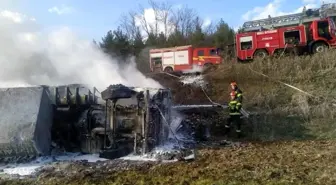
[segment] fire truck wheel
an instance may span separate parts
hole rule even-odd
[[[267,55],[268,57],[268,52],[266,50],[262,49],[261,50],[257,50],[254,54],[254,58],[264,59]]]
[[[312,50],[314,54],[317,53],[321,53],[325,51],[328,47],[325,43],[321,42],[318,42],[314,44]]]
[[[173,72],[173,68],[171,67],[166,67],[164,70],[164,72],[168,73],[172,73]]]

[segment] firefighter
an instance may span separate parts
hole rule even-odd
[[[242,92],[237,85],[238,84],[234,81],[233,80],[230,84],[231,88],[231,90],[235,92],[238,100],[241,104],[243,99]]]
[[[229,111],[229,117],[225,126],[225,131],[224,135],[227,136],[230,131],[230,129],[232,122],[235,122],[236,124],[236,132],[238,137],[241,137],[241,114],[240,109],[241,111],[242,105],[240,101],[239,101],[236,95],[237,95],[235,91],[232,91],[230,94],[230,99],[231,99],[228,105]]]

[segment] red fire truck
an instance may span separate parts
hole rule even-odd
[[[193,70],[197,71],[202,68],[208,66],[215,64],[219,64],[222,62],[222,58],[218,55],[220,50],[214,47],[209,47],[195,48],[191,45],[184,46],[172,47],[168,48],[152,49],[150,51],[150,64],[151,72],[162,72],[160,71],[169,72],[180,72],[193,71]]]
[[[304,7],[302,13],[293,14],[259,20],[245,22],[243,25],[242,32],[237,34],[235,40],[236,53],[238,60],[243,61],[259,57],[262,58],[290,51],[295,51],[298,55],[306,53],[314,54],[315,53],[322,52],[327,48],[332,48],[336,46],[336,36],[334,19],[336,15],[336,3],[332,3],[328,4],[323,4],[319,9],[307,9]]]

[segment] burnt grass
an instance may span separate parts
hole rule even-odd
[[[264,184],[268,185],[275,184],[306,184],[321,184],[325,185],[336,184],[336,140],[335,109],[336,103],[335,96],[336,84],[335,62],[336,52],[329,52],[325,54],[303,57],[289,57],[278,59],[269,59],[262,61],[257,61],[247,64],[224,64],[204,72],[204,77],[209,84],[206,88],[207,93],[213,101],[221,103],[227,102],[229,92],[228,85],[231,80],[236,80],[243,91],[244,97],[243,107],[251,113],[250,118],[244,119],[242,129],[244,137],[237,140],[233,131],[229,139],[238,142],[233,146],[224,146],[217,144],[223,139],[222,135],[228,111],[216,107],[211,111],[200,110],[189,112],[183,112],[192,127],[196,129],[196,136],[199,140],[196,160],[170,163],[150,162],[134,162],[116,161],[92,163],[82,162],[67,164],[61,163],[55,166],[44,169],[38,176],[19,180],[3,180],[0,184],[109,184],[132,185],[138,184],[187,185],[192,184],[199,185],[244,184],[251,185]],[[175,78],[164,74],[157,74],[149,76],[158,81],[164,86],[172,89],[174,104],[206,104],[210,103],[201,88],[190,85],[184,85]],[[314,96],[310,96],[279,83],[279,81],[295,86]],[[210,128],[211,138],[203,141],[203,132],[206,127]],[[268,77],[258,74],[252,70],[262,73]]]

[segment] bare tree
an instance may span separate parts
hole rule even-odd
[[[145,34],[144,36],[148,38],[153,37],[157,38],[162,32],[165,38],[168,38],[171,33],[173,32],[177,33],[186,38],[190,37],[192,32],[196,31],[198,29],[202,30],[205,29],[209,33],[214,30],[212,24],[208,26],[204,26],[204,21],[197,16],[197,12],[190,8],[186,6],[181,7],[176,9],[167,1],[162,2],[158,2],[153,0],[149,0],[149,5],[154,17],[150,17],[155,20],[149,20],[146,15],[148,10],[140,4],[138,11],[132,11],[125,15],[121,16],[121,22],[123,29],[128,35],[131,38],[135,38],[140,28]]]
[[[151,0],[148,1],[148,2],[151,7],[152,11],[153,9],[154,16],[155,22],[154,20],[154,25],[150,25],[151,29],[151,32],[154,33],[155,36],[157,36],[159,31],[159,15],[161,10],[160,9],[159,4]],[[145,14],[143,13],[145,20]]]
[[[166,2],[157,3],[152,0],[150,0],[150,4],[153,9],[155,14],[156,26],[155,34],[161,34],[158,32],[163,32],[166,38],[171,30],[168,30],[170,26],[169,18],[170,18],[172,11],[172,6],[170,3]],[[159,30],[158,26],[160,26],[160,24],[163,28],[163,30]]]
[[[139,4],[139,8],[138,11],[130,11],[126,14],[123,14],[120,18],[120,23],[124,30],[128,34],[133,38],[134,38],[137,33],[136,33],[139,28],[146,32],[147,35],[151,34],[152,28],[148,21],[145,17],[145,10],[146,10],[143,6]]]
[[[137,33],[138,27],[136,23],[137,19],[136,12],[132,11],[131,11],[127,14],[122,15],[120,21],[121,27],[123,30],[127,35],[130,39],[135,39],[137,35]]]
[[[144,19],[142,23],[148,25],[143,25],[145,26],[151,28],[146,30],[148,30],[153,34],[156,36],[157,36],[161,33],[159,32],[163,32],[165,36],[169,36],[168,35],[171,30],[169,30],[170,24],[169,20],[172,8],[172,6],[168,1],[164,2],[156,2],[153,0],[149,0],[149,4],[154,14],[154,23],[152,24],[149,23],[145,16],[143,16],[141,17]],[[141,14],[144,15],[145,11],[144,10],[146,9],[141,8]]]
[[[139,7],[138,11],[132,11],[127,14],[122,16],[121,19],[121,24],[123,27],[124,31],[126,31],[133,38],[136,33],[137,27],[140,27],[146,34],[148,36],[153,33],[157,37],[162,31],[166,37],[167,37],[172,30],[169,29],[173,26],[171,26],[170,17],[171,19],[172,6],[168,1],[166,2],[156,2],[153,0],[149,0],[150,9],[152,10],[154,14],[154,22],[152,22],[153,20],[148,20],[148,17],[145,16],[146,12],[147,9],[141,5],[139,5]]]
[[[172,13],[172,16],[170,20],[171,22],[174,26],[175,27],[175,31],[179,31],[183,36],[188,36],[188,35],[191,31],[193,28],[194,23],[194,19],[197,14],[196,13],[193,9],[189,8],[186,6],[183,7],[178,9]]]
[[[216,25],[212,22],[208,25],[203,25],[203,32],[207,34],[208,35],[213,35],[216,31]]]

